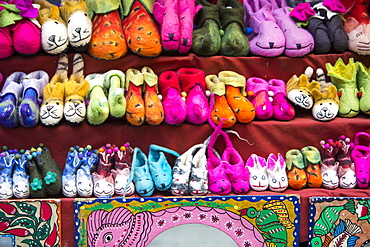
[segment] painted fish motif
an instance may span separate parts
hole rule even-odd
[[[334,234],[334,238],[332,240],[329,245],[329,247],[351,247],[355,246],[356,242],[359,237],[358,236],[354,236],[355,234],[362,233],[362,231],[361,227],[360,227],[354,223],[352,223],[349,219],[345,219],[345,221],[341,220],[340,219],[340,223],[336,226]]]

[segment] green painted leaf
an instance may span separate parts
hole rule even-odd
[[[23,212],[29,215],[35,215],[35,214],[37,210],[37,208],[36,207],[26,203],[20,202],[16,202],[17,207]]]
[[[35,226],[35,225],[34,221],[29,218],[21,217],[18,218],[10,224],[12,225],[10,226],[21,226],[27,228],[34,228]]]
[[[42,245],[38,242],[37,242],[32,239],[26,239],[21,242],[29,245],[29,247],[42,247]]]
[[[49,236],[51,228],[49,224],[44,224],[39,228],[37,229],[36,233],[36,237],[38,240],[42,240],[46,239],[47,236]]]

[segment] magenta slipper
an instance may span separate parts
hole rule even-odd
[[[25,55],[31,55],[36,54],[40,50],[41,44],[41,32],[40,28],[36,26],[33,22],[26,17],[15,24],[12,28],[12,35],[14,46],[15,51],[20,54]]]
[[[271,102],[269,99],[268,90],[269,92],[269,85],[267,81],[261,78],[254,77],[250,77],[246,82],[248,94],[249,96],[250,94],[249,99],[253,105],[255,109],[256,114],[256,118],[263,120],[265,120],[270,119],[273,115],[273,107]]]
[[[286,87],[285,82],[279,79],[272,79],[268,81],[269,87],[269,91],[271,98],[272,96],[273,118],[274,118],[278,120],[290,120],[294,118],[295,114],[295,110],[291,103],[289,101],[287,97],[286,91]]]
[[[13,43],[11,36],[10,29],[9,25],[5,27],[0,27],[0,59],[6,58],[11,56],[14,52]]]

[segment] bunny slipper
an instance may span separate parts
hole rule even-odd
[[[77,195],[76,171],[79,169],[82,163],[82,160],[80,156],[79,147],[75,146],[77,147],[71,147],[69,151],[68,152],[65,164],[62,175],[62,192],[64,196],[69,197],[76,197]]]
[[[250,176],[250,186],[252,190],[257,191],[264,191],[268,188],[269,184],[267,169],[267,164],[266,159],[255,154],[251,154],[249,158],[247,159],[246,164],[246,168],[248,169]]]
[[[43,93],[44,87],[48,84],[49,80],[49,76],[46,72],[42,70],[38,70],[30,73],[22,80],[23,88],[23,93],[22,100],[19,105],[18,112],[19,122],[21,126],[26,127],[33,127],[37,125],[39,121],[40,117],[40,103]]]
[[[84,197],[86,198],[92,196],[93,192],[93,188],[92,173],[96,168],[97,165],[99,161],[99,157],[95,150],[86,150],[83,152],[82,163],[79,169],[77,169],[76,174],[76,185],[77,193],[80,197]]]
[[[43,92],[43,100],[42,104],[40,108],[40,119],[41,123],[47,126],[53,126],[57,124],[62,120],[64,112],[64,93],[65,89],[64,84],[68,79],[68,56],[65,54],[59,56],[59,58],[56,72],[48,84],[44,87]]]
[[[27,75],[23,72],[17,71],[19,72],[14,72],[8,77],[6,79],[1,92],[0,97],[0,126],[7,128],[14,128],[19,125],[18,116],[18,102],[23,90],[23,86],[22,81],[25,77]]]
[[[64,116],[67,121],[72,124],[78,124],[82,122],[85,118],[86,114],[86,110],[85,97],[89,89],[89,83],[84,77],[84,61],[82,55],[78,53],[76,53],[73,58],[73,70],[69,80],[65,82],[65,97],[64,112]]]
[[[20,199],[24,199],[29,197],[30,193],[30,188],[29,175],[27,171],[27,163],[28,159],[26,153],[25,155],[25,151],[20,151],[19,153],[15,155],[15,161],[14,168],[12,176],[13,182],[13,189],[12,187],[14,197]]]
[[[288,186],[288,180],[286,172],[286,165],[285,161],[283,157],[279,152],[277,156],[276,155],[271,153],[268,157],[267,160],[267,171],[269,184],[269,188],[271,191],[282,192],[286,190]]]

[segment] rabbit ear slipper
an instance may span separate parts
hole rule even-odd
[[[22,81],[26,75],[24,72],[13,72],[5,81],[0,96],[0,126],[8,128],[14,128],[19,125],[18,116],[18,110],[17,112],[19,98],[20,98],[23,90],[23,86]]]
[[[45,0],[35,0],[34,2],[40,5],[40,9],[39,14],[37,18],[41,25],[41,46],[44,51],[50,54],[56,55],[65,52],[68,48],[69,44],[67,30],[67,26],[62,17],[58,6],[52,4]]]

